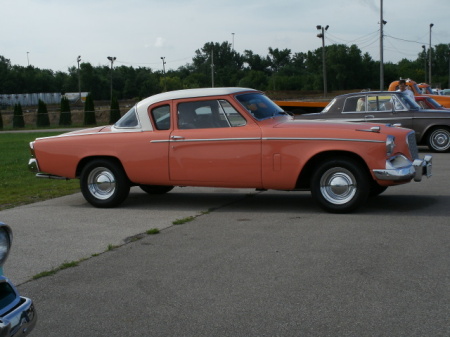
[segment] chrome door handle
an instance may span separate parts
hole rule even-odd
[[[184,137],[180,136],[171,136],[171,139],[175,140],[180,139],[184,139]]]

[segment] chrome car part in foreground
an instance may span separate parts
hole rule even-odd
[[[25,297],[21,297],[18,291],[8,278],[3,275],[3,265],[7,257],[11,247],[12,239],[12,232],[9,226],[1,222],[0,223],[0,337],[6,336],[10,337],[19,336],[27,336],[32,330],[36,324],[37,317],[32,300]]]

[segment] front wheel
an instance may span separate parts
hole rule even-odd
[[[121,166],[110,160],[106,159],[97,159],[88,163],[82,170],[80,178],[80,188],[85,199],[92,205],[99,208],[109,208],[117,206],[123,202],[127,198],[130,189],[130,185],[126,176]]]
[[[311,184],[311,190],[312,196],[320,206],[328,212],[337,213],[343,213],[352,211],[365,203],[368,197],[370,189],[369,177],[364,168],[353,160],[349,159],[333,159],[321,163],[312,177]]]
[[[440,128],[436,128],[431,131],[428,136],[427,141],[428,146],[432,151],[437,152],[448,152],[450,149],[450,130],[446,128],[442,127]]]

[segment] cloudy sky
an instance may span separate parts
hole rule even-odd
[[[312,51],[321,47],[321,39],[317,38],[317,25],[329,26],[324,43],[356,44],[363,52],[367,52],[377,61],[380,57],[379,36],[380,0],[165,0],[0,0],[1,15],[0,24],[0,55],[10,60],[13,65],[26,66],[30,64],[39,68],[66,72],[68,68],[77,65],[77,56],[81,55],[82,62],[88,62],[95,66],[110,64],[106,56],[115,56],[117,66],[149,67],[156,71],[163,69],[161,57],[165,57],[167,69],[174,69],[191,62],[196,50],[202,48],[206,42],[230,42],[239,53],[249,50],[266,57],[269,48],[290,49],[293,53]],[[388,22],[384,27],[384,61],[397,62],[403,58],[415,59],[422,50],[422,45],[429,45],[430,22],[434,24],[432,31],[432,45],[450,42],[450,0],[384,0],[384,20]]]

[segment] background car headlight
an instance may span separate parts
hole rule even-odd
[[[3,265],[7,258],[11,247],[12,241],[12,232],[9,226],[1,222],[0,223],[0,267],[3,266]]]
[[[395,137],[391,135],[389,135],[386,140],[386,150],[387,156],[391,156],[393,154],[395,146]]]

